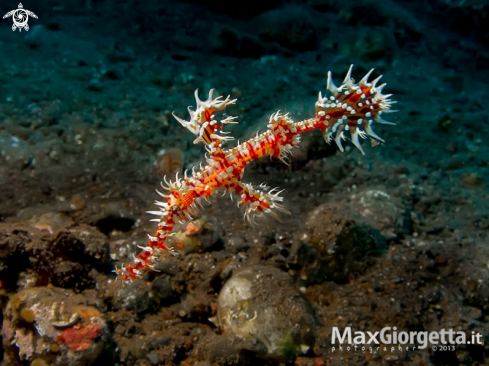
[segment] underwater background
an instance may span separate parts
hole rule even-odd
[[[489,1],[457,0],[392,1],[268,0],[259,1],[47,0],[23,2],[22,7],[37,15],[28,19],[29,30],[12,30],[14,16],[0,20],[0,294],[3,365],[299,365],[489,365],[489,237],[489,149],[488,145]],[[385,144],[363,139],[364,157],[347,137],[342,154],[334,142],[329,146],[318,130],[305,135],[286,165],[277,159],[261,158],[247,166],[243,182],[283,188],[283,203],[292,214],[254,226],[243,219],[243,213],[229,197],[213,196],[194,222],[181,224],[177,231],[179,255],[162,255],[152,271],[144,272],[143,279],[125,283],[117,282],[113,267],[132,262],[156,227],[147,211],[154,210],[155,190],[164,176],[172,177],[206,161],[204,145],[193,145],[195,137],[172,117],[188,118],[187,106],[195,106],[194,91],[203,99],[212,87],[217,94],[239,99],[225,111],[240,122],[225,129],[240,142],[266,130],[270,115],[280,110],[298,121],[313,117],[319,90],[325,95],[328,70],[339,85],[352,63],[354,80],[358,81],[373,67],[372,80],[380,75],[399,112],[387,115],[396,125],[375,125]],[[431,346],[420,348],[420,339],[390,348],[380,341],[346,350],[333,343],[333,328],[372,333],[387,327],[406,332],[434,332],[451,329],[466,335],[481,334],[484,344],[458,344],[440,349]],[[0,2],[1,16],[21,7],[15,1]]]

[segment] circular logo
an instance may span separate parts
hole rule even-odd
[[[28,13],[23,9],[17,9],[13,14],[12,18],[14,23],[17,27],[22,28],[27,25],[28,19]]]
[[[4,15],[3,19],[10,17],[12,17],[13,21],[12,29],[14,32],[17,28],[20,32],[23,28],[27,31],[29,30],[28,19],[29,21],[29,16],[38,19],[37,15],[31,11],[24,9],[22,3],[19,3],[18,8],[11,11]]]

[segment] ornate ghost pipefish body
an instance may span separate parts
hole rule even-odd
[[[342,84],[338,87],[334,85],[330,72],[328,72],[327,88],[333,95],[323,98],[321,91],[315,104],[315,116],[299,122],[294,122],[288,115],[277,112],[271,115],[266,131],[230,149],[223,149],[222,143],[234,139],[222,130],[225,124],[236,124],[235,117],[228,117],[219,121],[215,120],[215,113],[224,110],[228,105],[236,103],[236,99],[218,97],[213,99],[213,88],[209,93],[208,100],[202,101],[195,90],[196,108],[194,112],[189,106],[190,120],[185,120],[174,115],[177,121],[197,136],[195,143],[204,143],[207,151],[207,164],[197,169],[193,168],[190,177],[186,170],[183,178],[176,177],[174,181],[170,181],[165,177],[162,186],[168,193],[157,192],[164,200],[155,202],[160,210],[148,212],[157,216],[158,227],[154,235],[149,237],[149,242],[135,259],[133,264],[116,269],[119,279],[130,280],[138,278],[145,267],[152,268],[156,257],[162,250],[177,253],[168,244],[168,238],[172,236],[176,223],[191,220],[197,215],[197,205],[201,199],[207,199],[221,187],[242,197],[238,204],[244,204],[244,218],[252,222],[257,218],[269,215],[279,220],[278,212],[289,213],[281,203],[283,199],[276,187],[270,190],[262,184],[258,187],[241,181],[246,166],[251,162],[267,154],[285,162],[286,155],[300,142],[300,135],[319,128],[328,144],[334,140],[340,150],[344,151],[341,140],[345,140],[345,133],[349,132],[353,144],[364,154],[359,138],[369,138],[377,142],[385,142],[373,130],[372,125],[376,123],[385,124],[394,124],[383,119],[381,114],[395,112],[389,108],[395,102],[381,92],[386,84],[377,86],[380,76],[369,84],[368,79],[373,69],[356,85],[351,77],[352,64]]]

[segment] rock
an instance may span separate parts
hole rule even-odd
[[[249,244],[242,237],[238,236],[233,236],[226,239],[225,244],[225,250],[230,253],[236,253],[241,251],[245,251],[249,248]]]
[[[123,309],[132,310],[137,313],[145,312],[149,308],[150,302],[150,287],[145,281],[133,281],[122,285],[119,281],[114,288],[108,287],[106,290],[110,292],[112,296],[109,295],[113,306],[115,310]]]
[[[253,24],[260,39],[266,42],[275,42],[284,47],[299,52],[316,49],[317,43],[317,36],[314,22],[310,14],[304,9],[300,7],[290,6],[282,9],[272,10],[261,14],[253,20]]]
[[[198,252],[203,252],[218,251],[222,249],[224,244],[220,236],[219,230],[216,224],[210,220],[205,215],[200,218],[188,223],[184,230],[176,231],[174,237],[176,244],[175,249],[183,251],[186,254]]]
[[[43,214],[39,216],[34,216],[30,221],[32,225],[36,228],[40,230],[44,230],[48,231],[52,235],[56,236],[62,231],[66,230],[70,226],[74,224],[73,220],[66,215],[62,213],[58,212],[49,212]]]
[[[26,108],[31,113],[34,120],[31,126],[33,128],[38,128],[48,126],[52,126],[58,123],[62,119],[64,114],[69,112],[69,107],[65,103],[58,99],[51,101],[44,101],[37,103],[33,103],[29,104]]]
[[[393,197],[383,190],[376,189],[361,191],[351,195],[351,206],[355,208],[367,221],[374,228],[383,232],[395,232],[402,219],[402,205]]]
[[[85,207],[86,203],[85,198],[80,194],[75,194],[71,197],[70,204],[70,209],[75,210],[81,210]]]
[[[365,27],[362,32],[358,33],[356,29],[345,34],[345,41],[340,46],[340,53],[346,56],[359,59],[365,62],[371,62],[381,60],[395,59],[398,51],[398,47],[395,39],[391,33],[388,30],[378,27],[379,28]]]
[[[156,278],[151,284],[151,293],[153,297],[159,300],[162,306],[168,306],[174,303],[178,300],[177,294],[172,285],[171,277],[163,274]]]
[[[483,185],[484,184],[484,180],[483,179],[478,173],[474,172],[475,173],[464,174],[462,175],[462,179],[466,187],[472,188],[475,187],[479,187]]]
[[[245,341],[236,338],[232,336],[224,336],[212,335],[207,337],[206,337],[198,344],[197,349],[198,354],[201,359],[221,365],[250,365],[258,363],[253,351],[257,351],[256,347],[250,347],[255,349],[251,351]],[[259,353],[265,353],[266,349],[265,344],[261,343],[262,348]]]
[[[89,225],[81,224],[71,228],[69,231],[72,235],[83,243],[84,247],[84,254],[89,257],[92,265],[96,266],[100,266],[106,264],[109,259],[109,244],[107,238],[98,230],[94,227]]]
[[[16,136],[13,136],[1,130],[0,135],[0,157],[10,166],[17,170],[21,170],[32,164],[33,160],[33,153],[31,148],[28,143]]]
[[[0,278],[4,279],[3,287],[13,289],[19,286],[25,288],[33,286],[43,286],[49,284],[65,288],[74,288],[81,290],[94,285],[94,279],[90,272],[94,268],[104,271],[108,257],[108,243],[105,237],[93,227],[83,225],[61,231],[56,236],[50,235],[46,236],[40,235],[45,232],[26,224],[10,224],[0,223],[0,236],[2,245],[0,245]]]
[[[25,35],[25,42],[32,48],[36,48],[40,54],[53,55],[61,56],[68,62],[74,65],[77,65],[82,62],[85,64],[94,64],[101,59],[101,54],[95,43],[73,37],[67,33],[60,31],[53,31],[48,29],[42,25],[37,24]]]
[[[300,353],[300,349],[303,345],[312,347],[315,340],[314,330],[315,324],[315,318],[308,303],[300,294],[294,286],[289,275],[275,268],[259,265],[243,268],[231,277],[224,285],[219,294],[218,301],[218,320],[224,335],[237,337],[244,341],[242,348],[252,349],[257,356],[269,358],[288,359]]]
[[[398,2],[386,0],[381,3],[374,0],[363,0],[346,3],[341,9],[339,18],[349,25],[355,28],[356,32],[361,26],[363,30],[367,30],[372,27],[377,27],[380,29],[391,29],[392,26],[397,30],[394,32],[388,31],[396,38],[395,41],[401,46],[407,43],[411,43],[419,41],[426,34],[419,19],[415,16]],[[337,11],[336,6],[331,9]],[[369,33],[367,31],[361,33]]]
[[[379,232],[362,220],[360,216],[353,214],[347,207],[345,203],[328,203],[320,206],[311,213],[306,222],[311,234],[304,237],[302,244],[298,243],[294,245],[287,261],[291,264],[296,263],[299,267],[305,262],[305,266],[301,268],[301,277],[309,284],[323,282],[326,278],[341,282],[346,282],[351,278],[363,272],[371,263],[371,258],[382,253],[386,250],[386,242]]]
[[[105,347],[108,339],[108,329],[102,314],[96,307],[87,304],[91,301],[85,296],[66,289],[40,287],[21,291],[11,297],[5,310],[3,324],[3,345],[5,352],[5,359],[9,365],[24,365],[26,361],[38,362],[42,360],[51,365],[69,365],[77,366],[92,364],[97,358]]]
[[[162,256],[158,262],[155,262],[154,266],[157,271],[166,274],[173,276],[179,273],[181,270],[179,263],[173,256],[170,256],[166,257]]]
[[[248,58],[259,58],[267,53],[267,47],[257,36],[243,32],[232,27],[215,24],[214,25],[209,34],[208,39],[209,48],[215,53],[225,56],[230,56]]]

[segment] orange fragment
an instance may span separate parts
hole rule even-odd
[[[77,305],[72,311],[77,312],[80,316],[84,318],[97,317],[101,316],[101,314],[99,310],[92,306],[81,305]]]
[[[198,234],[199,233],[203,230],[200,228],[192,222],[189,222],[186,228],[186,235],[190,235],[189,236]]]
[[[64,344],[74,351],[76,352],[81,351],[85,351],[93,344],[94,340],[101,336],[102,332],[102,327],[98,324],[90,324],[79,329],[71,328],[66,329],[59,335],[56,338],[57,341]]]

